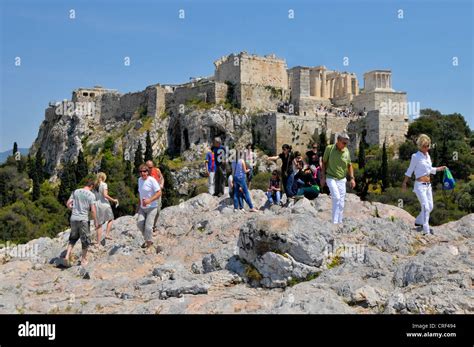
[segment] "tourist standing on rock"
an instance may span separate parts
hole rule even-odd
[[[161,191],[163,191],[164,187],[164,177],[162,174],[160,169],[154,166],[154,164],[152,160],[147,160],[146,164],[149,170],[149,173],[151,177],[155,178],[159,184]],[[153,236],[156,236],[157,227],[156,226],[162,206],[162,195],[158,198],[157,203],[157,211],[155,219],[153,226]]]
[[[273,170],[271,178],[269,182],[269,186],[267,190],[267,195],[270,206],[274,204],[280,205],[281,191],[279,174],[277,170]]]
[[[246,182],[246,173],[249,171],[246,167],[245,162],[242,158],[238,158],[232,162],[233,182],[233,189],[234,211],[240,211],[244,209],[239,209],[239,199],[238,195],[241,188],[242,189],[243,197],[245,201],[250,207],[250,212],[257,212],[258,210],[254,207],[250,197],[249,191]]]
[[[97,245],[101,244],[105,246],[106,239],[111,239],[110,234],[114,218],[114,217],[110,202],[117,204],[118,200],[111,197],[108,193],[108,186],[105,182],[107,178],[106,174],[102,172],[98,172],[95,184],[96,200],[96,207],[97,219],[100,226],[96,229],[97,239]],[[107,223],[106,230],[106,234],[104,239],[102,241],[102,227],[104,223]]]
[[[350,185],[353,190],[356,185],[349,151],[347,147],[349,140],[349,136],[344,133],[338,135],[336,144],[327,146],[323,156],[321,170],[321,187],[323,187],[326,183],[329,188],[332,201],[332,223],[337,224],[342,223],[343,219],[343,213],[346,190],[347,174],[349,171],[350,179]]]
[[[220,137],[216,137],[214,140],[214,145],[212,148],[214,155],[214,159],[216,164],[215,183],[215,188],[214,195],[219,197],[223,195],[225,186],[226,178],[226,151],[222,144]]]
[[[281,171],[281,178],[285,192],[286,193],[288,178],[291,174],[292,170],[292,166],[291,163],[293,159],[292,153],[291,150],[291,146],[285,143],[282,147],[282,154],[281,152],[278,156],[268,157],[268,160],[276,161],[276,160],[280,159],[282,160]]]
[[[429,219],[430,213],[433,209],[433,200],[430,174],[436,174],[436,172],[446,170],[446,166],[432,167],[432,164],[430,156],[428,152],[431,145],[431,141],[427,135],[421,134],[417,140],[418,152],[412,154],[410,164],[405,174],[404,180],[402,184],[402,188],[405,192],[408,181],[414,172],[416,180],[413,189],[421,205],[421,213],[416,217],[415,226],[423,228],[423,234],[433,234],[433,230],[429,226]]]
[[[229,196],[233,201],[234,192],[234,188],[233,177],[232,172],[228,177],[228,185],[229,191],[228,189],[229,194]],[[243,210],[244,206],[243,201],[243,192],[242,188],[239,188],[238,195],[238,206],[240,210]]]
[[[256,155],[253,149],[253,147],[251,143],[248,143],[244,152],[244,157],[245,163],[249,171],[247,174],[247,179],[248,189],[251,189],[251,183],[253,176],[253,167],[256,163]]]
[[[82,250],[81,265],[84,266],[88,264],[87,256],[87,252],[91,242],[90,238],[89,213],[90,210],[93,218],[96,230],[99,226],[96,213],[96,199],[92,190],[95,184],[93,179],[88,179],[84,187],[74,191],[69,198],[66,204],[69,209],[72,209],[72,213],[70,219],[71,228],[67,250],[65,257],[68,266],[70,266],[70,259],[72,250],[78,239],[81,239]]]
[[[157,200],[161,197],[161,189],[157,180],[149,174],[149,170],[146,164],[139,165],[140,176],[138,180],[139,203],[139,207],[137,211],[138,215],[137,226],[142,233],[145,241],[142,245],[142,248],[148,249],[152,249],[153,245],[152,236],[153,228],[158,208],[158,204]]]
[[[212,149],[208,149],[205,160],[206,166],[206,170],[208,178],[208,190],[209,194],[214,195],[215,193],[215,181],[216,165],[214,153]]]

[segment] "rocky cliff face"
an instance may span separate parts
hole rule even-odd
[[[46,170],[52,175],[54,181],[63,164],[71,160],[76,160],[78,155],[81,150],[89,155],[89,161],[94,165],[94,169],[98,169],[101,154],[105,140],[110,136],[114,139],[114,155],[122,155],[132,161],[139,141],[145,146],[146,131],[150,131],[154,156],[158,156],[168,150],[174,153],[181,153],[185,161],[192,161],[203,160],[205,151],[207,147],[215,136],[221,136],[225,145],[234,145],[243,146],[252,141],[251,122],[251,116],[244,114],[237,114],[218,106],[208,109],[201,109],[197,106],[188,106],[183,113],[170,112],[155,116],[140,115],[137,110],[132,116],[125,118],[107,118],[99,119],[92,115],[82,115],[56,114],[54,107],[48,108],[45,113],[45,119],[42,123],[37,137],[32,146],[31,152],[35,153],[40,147],[46,162]],[[200,177],[198,172],[180,174],[186,179],[176,179],[179,185],[189,179]]]
[[[314,201],[302,199],[285,207],[263,208],[266,200],[263,191],[253,190],[252,195],[255,206],[261,209],[258,213],[234,213],[229,199],[202,194],[179,205],[164,209],[159,218],[160,233],[155,240],[164,250],[157,254],[145,254],[140,247],[143,240],[132,215],[116,219],[112,231],[113,240],[108,241],[104,249],[92,252],[88,267],[74,266],[68,269],[59,269],[53,264],[66,247],[69,231],[59,234],[55,239],[43,238],[31,241],[26,245],[35,251],[31,257],[18,257],[18,250],[11,250],[0,257],[0,313],[392,313],[473,313],[474,305],[472,301],[474,213],[459,220],[434,228],[435,236],[422,236],[413,229],[414,218],[402,209],[377,203],[361,202],[356,195],[348,194],[346,205],[346,219],[343,227],[330,224],[331,199],[324,194]],[[76,245],[75,256],[79,257],[80,245]]]

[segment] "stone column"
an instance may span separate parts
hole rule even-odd
[[[352,94],[352,82],[351,75],[347,74],[346,75],[346,88],[345,93],[348,94]]]
[[[321,77],[319,71],[316,75],[315,80],[315,94],[314,96],[319,98],[320,96],[321,98]]]
[[[321,97],[326,99],[329,97],[328,94],[328,86],[326,72],[325,70],[322,70],[321,79],[321,83],[322,87],[321,90]]]

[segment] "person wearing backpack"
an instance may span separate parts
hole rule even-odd
[[[433,230],[429,226],[429,222],[430,212],[434,209],[433,201],[431,181],[430,175],[439,171],[443,171],[447,169],[446,166],[432,167],[432,164],[430,156],[428,152],[431,145],[431,140],[426,134],[421,134],[417,140],[418,152],[412,154],[410,164],[405,174],[404,180],[402,184],[402,190],[406,191],[407,182],[414,173],[416,179],[413,190],[415,193],[421,205],[421,210],[415,221],[415,227],[419,228],[422,227],[423,233],[424,235],[433,234]]]

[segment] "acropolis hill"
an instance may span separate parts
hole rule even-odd
[[[222,136],[226,145],[236,143],[239,137],[237,128],[245,123],[251,127],[251,134],[247,139],[275,153],[283,143],[289,143],[297,150],[305,150],[323,130],[332,141],[337,133],[347,131],[351,138],[351,150],[357,147],[363,129],[367,130],[366,143],[396,145],[404,142],[408,127],[406,93],[392,89],[392,75],[390,70],[375,70],[364,73],[364,88],[359,88],[359,81],[355,73],[330,70],[324,66],[299,66],[288,68],[285,60],[272,55],[260,56],[242,52],[218,58],[214,63],[215,69],[213,77],[193,78],[190,82],[174,85],[157,83],[137,92],[122,94],[117,91],[100,87],[88,88],[79,88],[73,91],[71,101],[77,104],[93,104],[92,108],[85,108],[86,112],[65,115],[58,111],[57,103],[51,103],[46,110],[46,119],[32,148],[40,146],[45,154],[48,129],[59,121],[68,122],[73,118],[79,123],[81,117],[110,131],[118,124],[125,125],[140,116],[146,116],[153,121],[152,138],[156,155],[166,150],[176,153],[181,153],[196,145],[210,142],[213,136]],[[232,104],[231,117],[242,117],[239,121],[233,120],[230,130],[228,123],[217,124],[199,123],[190,116],[190,104],[203,104],[223,108]],[[92,135],[87,125],[71,139],[72,129],[67,129],[68,144],[61,144],[64,156],[60,155],[46,162],[52,170],[63,161],[75,157],[85,137]],[[122,145],[123,152],[132,155],[136,146],[131,135]],[[138,140],[143,141],[143,133],[137,132]],[[134,129],[138,129],[142,126],[136,123]],[[75,144],[73,151],[68,147]]]

